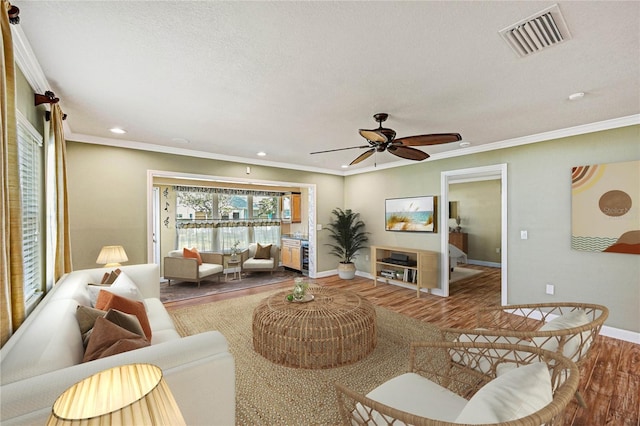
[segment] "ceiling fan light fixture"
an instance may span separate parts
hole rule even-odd
[[[583,97],[584,99],[585,93],[583,92],[577,92],[570,95],[569,95],[568,99],[572,101],[581,100]]]

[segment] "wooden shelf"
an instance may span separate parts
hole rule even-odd
[[[371,272],[374,277],[374,285],[380,282],[411,288],[416,288],[418,298],[422,288],[430,289],[438,287],[438,262],[439,252],[424,250],[382,246],[371,246],[371,255],[372,263]],[[410,263],[409,265],[402,265],[386,262],[382,260],[391,257],[392,252],[407,255]],[[385,272],[395,275],[393,276],[383,276]]]

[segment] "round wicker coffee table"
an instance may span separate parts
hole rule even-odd
[[[377,343],[376,315],[373,305],[367,300],[351,292],[325,287],[309,287],[307,294],[313,295],[313,300],[306,302],[290,302],[285,299],[289,291],[278,292],[261,301],[253,311],[253,345],[256,352],[275,363],[291,367],[314,369],[329,368],[352,363],[360,360],[372,352]]]

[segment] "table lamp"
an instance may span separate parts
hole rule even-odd
[[[96,263],[105,265],[105,267],[116,267],[121,266],[120,263],[128,261],[128,258],[122,246],[116,245],[112,246],[103,246],[96,261]]]
[[[160,368],[150,364],[129,364],[115,367],[95,374],[68,388],[55,402],[46,426],[79,425],[87,426],[126,425],[186,425],[184,419],[168,386],[164,380]]]

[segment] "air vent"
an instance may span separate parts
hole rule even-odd
[[[524,57],[541,51],[570,39],[571,37],[564,19],[557,4],[556,4],[498,32],[519,57]]]

